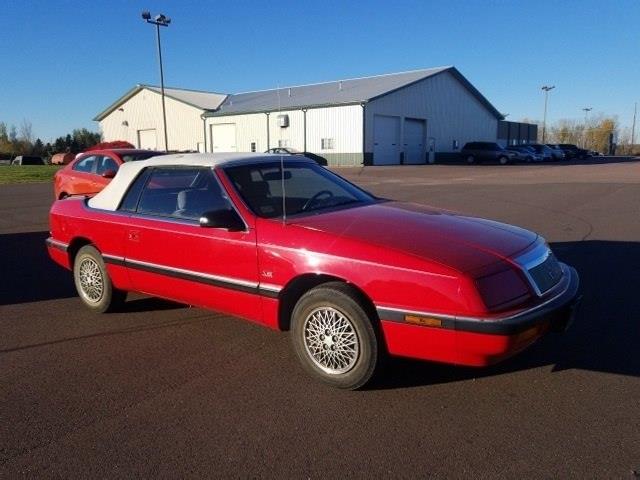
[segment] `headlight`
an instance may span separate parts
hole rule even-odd
[[[487,308],[491,310],[495,310],[501,307],[505,307],[510,303],[517,300],[523,301],[530,295],[530,291],[527,285],[521,276],[514,269],[508,268],[505,270],[482,277],[475,280],[479,292]]]

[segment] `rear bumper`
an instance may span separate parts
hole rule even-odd
[[[67,251],[68,253],[68,244],[54,239],[52,237],[48,237],[45,242],[50,257],[57,263],[65,268],[70,269],[69,257]]]
[[[484,366],[496,363],[523,350],[549,331],[565,331],[573,320],[580,298],[578,294],[579,280],[576,270],[563,264],[563,279],[552,296],[539,305],[515,314],[494,318],[460,317],[377,307],[389,353],[400,356],[474,366]]]

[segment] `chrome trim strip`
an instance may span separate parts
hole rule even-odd
[[[102,253],[103,260],[107,263],[120,266],[126,266],[125,263],[125,258],[123,257],[112,255]]]
[[[259,289],[271,292],[278,293],[283,289],[283,287],[277,285],[265,283],[260,283],[259,285]]]
[[[128,265],[131,264],[137,266],[147,267],[159,270],[191,276],[228,284],[240,286],[253,289],[257,289],[259,283],[244,280],[210,274],[175,267],[171,267],[127,258],[124,262]]]
[[[531,286],[538,297],[541,297],[551,289],[544,292],[540,290],[537,284],[529,272],[529,270],[545,262],[552,253],[546,242],[537,246],[530,251],[514,259],[517,264],[520,265],[522,271]],[[544,250],[542,253],[539,251]]]
[[[69,244],[58,240],[56,240],[51,237],[50,237],[46,239],[45,243],[53,248],[55,248],[66,252],[68,249]]]
[[[533,268],[539,265],[545,261],[551,253],[550,248],[545,244],[547,243],[542,243],[531,250],[515,258],[515,260],[518,264],[527,269]]]

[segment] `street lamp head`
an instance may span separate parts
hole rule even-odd
[[[149,11],[143,11],[141,15],[143,20],[149,20],[151,19],[151,15]]]
[[[542,85],[541,89],[547,92],[555,88],[555,86],[545,86],[547,85],[543,86]]]
[[[155,23],[165,26],[166,26],[171,23],[171,19],[163,14],[159,14],[155,16]]]

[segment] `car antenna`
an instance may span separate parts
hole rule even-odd
[[[284,161],[284,156],[282,152],[280,152],[281,181],[282,199],[282,220],[283,226],[286,222],[286,197],[285,184]],[[281,112],[281,104],[280,89],[278,85],[277,89],[278,109],[278,117]],[[280,134],[282,133],[280,130]]]

